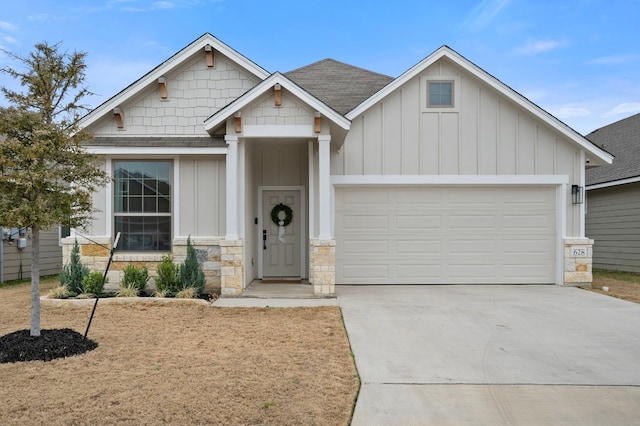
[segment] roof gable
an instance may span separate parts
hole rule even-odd
[[[341,114],[345,114],[392,81],[392,77],[377,73],[328,58],[285,73],[284,75]]]
[[[80,122],[81,127],[88,127],[100,119],[106,114],[110,114],[114,108],[128,101],[142,91],[146,90],[150,85],[155,84],[159,78],[170,72],[190,60],[193,56],[202,52],[207,45],[211,46],[215,51],[219,52],[243,68],[249,73],[262,80],[269,76],[268,72],[210,34],[206,33],[197,39],[117,94],[87,114]]]
[[[279,84],[290,92],[296,97],[305,103],[312,109],[319,112],[345,131],[350,128],[350,122],[337,112],[324,103],[319,100],[282,74],[278,72],[276,72],[230,104],[213,115],[205,121],[205,129],[211,134],[228,119],[261,97],[268,91],[272,89],[275,84]]]
[[[347,119],[352,120],[375,105],[387,96],[420,74],[440,59],[446,58],[483,82],[564,136],[585,150],[588,154],[592,165],[611,164],[613,156],[595,145],[565,124],[506,85],[447,46],[442,46],[403,74],[346,114]]]

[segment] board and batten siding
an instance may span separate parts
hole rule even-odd
[[[174,202],[174,209],[179,210],[179,228],[180,236],[217,237],[224,236],[226,229],[226,214],[224,201],[226,197],[226,172],[224,156],[180,156],[179,162],[179,182],[178,195],[179,199]]]
[[[343,175],[554,175],[560,174],[578,178],[580,173],[579,150],[558,133],[476,78],[443,59],[439,61],[351,121],[351,129],[341,149],[332,153],[332,174]],[[458,105],[450,109],[426,109],[426,80],[431,79],[455,79]]]
[[[3,247],[2,277],[4,281],[10,281],[20,279],[29,279],[31,275],[32,249],[32,241],[30,237],[27,237],[27,247],[23,250],[18,250],[17,245],[17,240],[10,241],[6,240],[2,241]],[[62,249],[59,243],[59,234],[57,226],[49,230],[44,230],[40,232],[40,275],[43,276],[59,274],[62,268]],[[21,264],[22,266],[22,273],[20,274]]]
[[[587,194],[586,236],[595,240],[593,251],[593,269],[622,271],[640,273],[640,213],[640,182],[612,187],[589,190]]]

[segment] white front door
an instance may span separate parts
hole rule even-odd
[[[302,273],[301,267],[302,251],[301,239],[302,224],[304,220],[304,212],[302,208],[302,195],[300,190],[296,189],[266,189],[261,191],[262,195],[261,203],[262,207],[262,227],[260,236],[262,263],[262,278],[291,277],[301,278]],[[277,216],[279,224],[275,223],[273,216]]]

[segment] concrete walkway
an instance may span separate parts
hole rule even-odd
[[[537,425],[544,424],[615,425],[640,424],[640,305],[574,288],[542,286],[338,286],[337,293],[362,383],[352,425]]]

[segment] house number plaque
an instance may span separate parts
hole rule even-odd
[[[572,257],[587,257],[587,249],[582,247],[572,247],[571,252]]]

